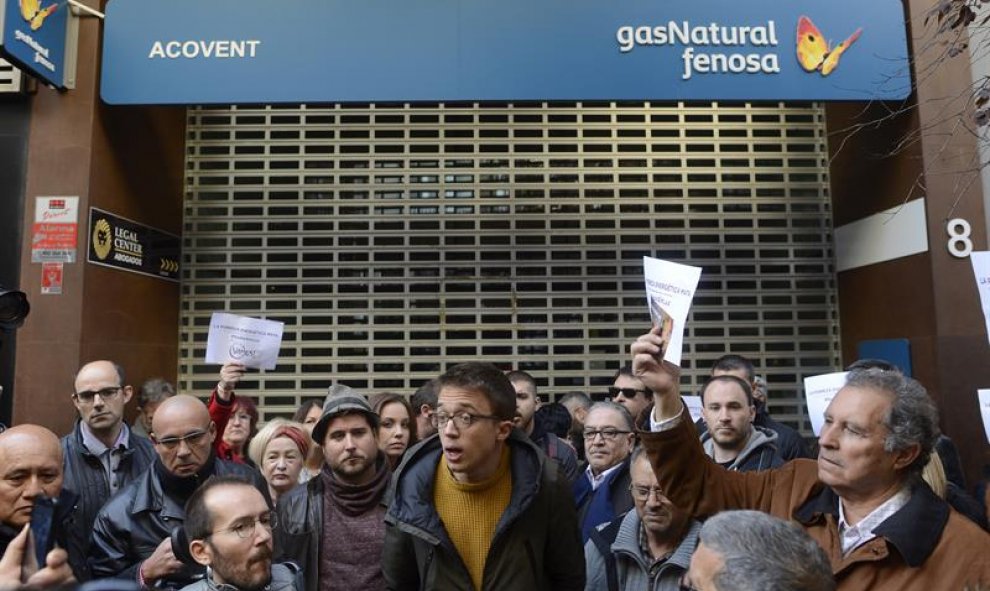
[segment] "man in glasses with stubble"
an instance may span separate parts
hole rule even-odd
[[[173,528],[183,524],[185,516],[184,506],[195,490],[211,476],[239,476],[253,483],[265,499],[269,499],[267,486],[257,472],[246,466],[220,460],[214,455],[212,442],[218,435],[205,405],[195,397],[180,395],[163,402],[154,415],[152,441],[158,457],[144,472],[126,486],[100,510],[93,527],[90,560],[91,574],[97,578],[120,578],[134,580],[144,587],[177,589],[194,582],[204,576],[205,568],[183,565],[173,554],[170,537]]]
[[[66,525],[66,532],[84,551],[81,556],[88,556],[91,527],[100,508],[121,488],[144,472],[155,458],[154,449],[148,440],[133,433],[123,419],[125,406],[132,396],[132,387],[126,383],[123,369],[113,361],[100,360],[84,364],[75,376],[71,398],[79,417],[72,431],[61,439],[65,488],[79,497],[73,521]],[[88,576],[84,560],[82,565],[74,565],[78,578],[85,580]]]

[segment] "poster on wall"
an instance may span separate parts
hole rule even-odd
[[[44,262],[42,266],[41,291],[41,295],[61,295],[63,286],[64,264],[60,262]]]
[[[35,214],[32,229],[31,262],[36,263],[52,262],[75,263],[77,255],[78,225],[78,206],[79,198],[75,196],[38,196],[35,202]]]
[[[94,207],[90,209],[88,243],[88,262],[94,264],[145,275],[174,282],[179,282],[180,270],[181,239],[177,236],[163,231],[116,215]]]

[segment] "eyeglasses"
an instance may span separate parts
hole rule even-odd
[[[248,539],[255,533],[257,524],[259,524],[270,533],[278,525],[277,514],[274,510],[263,514],[255,518],[242,521],[228,528],[211,532],[207,537],[221,533],[231,532],[241,539]]]
[[[177,448],[181,442],[186,441],[190,445],[194,445],[199,444],[208,433],[208,430],[198,430],[179,437],[171,437],[159,439],[153,437],[154,442],[168,450],[173,450]]]
[[[437,412],[430,416],[431,423],[435,428],[444,429],[449,421],[453,420],[457,429],[464,429],[468,428],[474,423],[479,420],[490,420],[499,421],[504,420],[500,417],[489,415],[472,414],[467,412],[462,412],[451,415],[443,412]]]
[[[583,436],[586,441],[594,441],[596,437],[600,435],[606,441],[614,441],[618,435],[632,433],[628,430],[620,430],[612,428],[606,428],[599,430],[587,430],[583,431]]]
[[[621,395],[626,398],[633,398],[638,394],[643,394],[644,396],[648,396],[652,395],[652,390],[647,389],[623,388],[609,387],[608,390],[609,395],[613,397]]]
[[[640,502],[644,502],[649,500],[651,494],[655,494],[658,501],[666,497],[663,491],[660,487],[650,487],[631,485],[629,488],[633,497]]]
[[[106,401],[111,400],[119,394],[123,388],[122,386],[114,386],[101,389],[97,391],[88,391],[76,392],[72,396],[80,402],[88,404],[93,402],[96,396],[100,396],[101,400]]]

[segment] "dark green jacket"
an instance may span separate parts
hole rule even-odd
[[[585,583],[585,562],[575,510],[568,483],[550,460],[518,430],[514,430],[507,441],[511,455],[512,492],[509,504],[498,523],[485,564],[482,587],[484,591],[504,590],[527,591],[583,590]],[[387,588],[394,590],[472,590],[473,586],[468,570],[441,523],[433,502],[433,484],[442,451],[439,436],[433,436],[411,449],[395,475],[390,489],[383,565]]]

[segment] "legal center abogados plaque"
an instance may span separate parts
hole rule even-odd
[[[181,246],[180,237],[155,228],[138,223],[97,208],[90,208],[88,251],[88,262],[121,270],[133,272],[175,282],[179,282]]]

